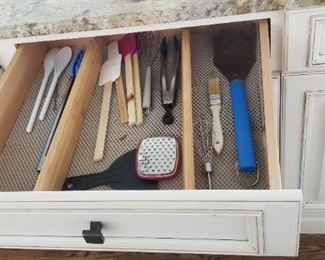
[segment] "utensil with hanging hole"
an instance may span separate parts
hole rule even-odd
[[[252,132],[249,115],[249,111],[246,93],[246,88],[245,81],[250,72],[252,67],[256,61],[256,48],[257,30],[255,22],[246,22],[239,25],[226,27],[218,33],[215,39],[215,44],[214,63],[230,82],[230,92],[236,143],[238,161],[238,165],[236,165],[236,171],[240,173],[256,173],[256,180],[249,185],[245,184],[245,186],[254,186],[258,181],[258,170],[254,147]]]

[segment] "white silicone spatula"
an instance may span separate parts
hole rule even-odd
[[[72,51],[70,47],[64,47],[57,52],[55,58],[54,74],[53,79],[46,98],[41,111],[39,118],[39,120],[43,121],[45,117],[52,98],[57,85],[57,83],[62,73],[69,63],[71,59],[72,55]]]
[[[99,86],[104,86],[103,98],[99,123],[94,156],[94,161],[99,161],[103,159],[104,153],[105,140],[108,122],[111,96],[112,92],[112,83],[120,76],[121,70],[121,65],[122,55],[118,54],[109,59],[102,64],[99,80]],[[110,45],[108,48],[108,52],[110,55]],[[110,44],[116,44],[115,42]]]
[[[59,50],[59,48],[51,48],[53,49],[49,50],[45,57],[43,62],[44,72],[43,79],[32,111],[26,130],[29,134],[32,131],[35,120],[44,94],[49,77],[51,74],[54,68],[55,62],[55,58],[56,54]]]

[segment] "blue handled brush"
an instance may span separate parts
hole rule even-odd
[[[219,69],[230,81],[230,88],[232,108],[234,129],[235,131],[237,154],[239,167],[239,172],[257,172],[257,164],[256,160],[252,133],[249,115],[249,111],[247,102],[245,81],[253,66],[256,61],[256,45],[257,29],[255,23],[251,22],[247,22],[240,25],[232,26],[221,31],[216,38],[214,58],[214,63]]]

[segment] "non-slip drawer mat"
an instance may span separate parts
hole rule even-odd
[[[217,29],[215,34],[205,34],[201,33],[192,35],[191,40],[192,61],[193,109],[194,138],[195,154],[195,177],[197,189],[204,189],[208,188],[208,179],[206,175],[200,153],[201,145],[201,138],[198,125],[198,121],[203,117],[211,121],[212,117],[210,110],[208,90],[208,81],[213,78],[218,77],[221,85],[221,100],[222,104],[221,113],[221,121],[223,132],[224,144],[220,156],[213,150],[212,161],[212,166],[211,183],[212,189],[248,189],[240,183],[236,170],[237,157],[236,152],[234,127],[233,125],[229,82],[221,72],[214,66],[213,59],[214,58],[215,38],[218,34]],[[246,91],[255,148],[256,159],[258,163],[260,176],[258,184],[249,189],[269,189],[267,170],[266,172],[267,164],[265,154],[264,128],[262,80],[261,79],[261,64],[259,42],[257,38],[256,61],[246,81]],[[255,174],[247,175],[240,179],[246,183],[254,183]]]
[[[40,108],[37,115],[32,133],[26,133],[26,128],[36,99],[43,77],[43,68],[42,68],[35,80],[28,94],[25,102],[18,117],[14,127],[8,139],[4,150],[0,157],[0,191],[24,191],[33,190],[38,176],[36,169],[39,156],[55,118],[56,113],[53,108],[54,103],[53,99],[48,109],[46,117],[43,121],[39,121],[38,117],[49,88],[52,82],[53,74],[49,78]],[[71,80],[69,72],[80,49],[73,49],[73,56],[67,68],[62,74],[58,82],[57,89],[57,103],[59,107],[63,100]]]
[[[120,124],[117,96],[115,85],[113,89],[105,146],[104,159],[98,162],[93,161],[94,152],[103,93],[103,88],[97,86],[93,94],[80,137],[78,141],[69,171],[67,176],[75,176],[104,171],[113,161],[126,152],[136,147],[144,138],[165,135],[177,137],[181,148],[182,142],[182,105],[180,80],[177,98],[177,104],[173,111],[175,118],[174,124],[169,126],[164,125],[161,120],[164,110],[161,105],[160,82],[160,59],[159,54],[152,65],[152,102],[153,108],[149,115],[144,116],[144,124],[138,127]],[[211,119],[208,92],[208,79],[219,76],[221,82],[222,107],[221,118],[224,136],[224,146],[222,152],[218,157],[214,152],[213,159],[213,172],[211,176],[213,189],[245,189],[239,182],[235,171],[236,157],[235,142],[229,90],[227,81],[213,64],[214,35],[200,34],[192,34],[191,45],[192,55],[193,105],[195,164],[196,189],[208,189],[208,183],[199,152],[200,144],[200,135],[196,123],[201,114]],[[40,150],[45,140],[54,118],[54,113],[50,112],[44,122],[36,122],[32,134],[27,134],[25,130],[41,81],[43,72],[41,71],[34,83],[8,141],[5,149],[0,158],[0,191],[18,191],[33,190],[38,176],[36,165]],[[260,63],[260,51],[257,47],[257,60],[247,80],[247,94],[256,150],[256,154],[260,169],[260,181],[253,189],[268,189],[268,177],[266,173],[266,162],[264,145],[264,125],[262,113],[262,93]],[[183,189],[182,172],[181,166],[178,173],[173,179],[158,182],[160,189]],[[141,83],[144,82],[146,59],[146,53],[142,52],[140,56],[140,67]],[[60,81],[59,89],[61,99],[69,80],[68,72],[65,72]],[[109,189],[108,186],[100,186],[94,189],[101,190]],[[153,48],[159,48],[158,44]]]

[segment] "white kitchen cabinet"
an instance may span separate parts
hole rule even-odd
[[[0,246],[6,248],[41,248],[122,251],[173,252],[224,254],[293,256],[297,255],[299,246],[300,220],[302,199],[300,190],[282,190],[279,167],[277,137],[273,97],[279,95],[272,88],[272,70],[267,21],[257,21],[259,28],[259,41],[261,53],[260,64],[256,71],[261,71],[262,89],[253,95],[260,95],[263,133],[263,149],[257,153],[266,157],[268,188],[264,190],[245,189],[195,190],[195,184],[187,177],[193,173],[194,158],[189,152],[193,149],[193,137],[187,136],[186,143],[192,145],[183,150],[183,178],[181,182],[187,190],[145,191],[89,191],[65,192],[54,186],[46,186],[51,182],[57,182],[56,177],[40,184],[43,191],[30,191],[2,192],[0,204]],[[58,131],[62,134],[56,134],[54,142],[58,149],[50,149],[51,158],[67,154],[71,159],[76,145],[76,140],[68,140],[64,133],[70,129],[66,127],[68,115],[72,116],[78,123],[77,128],[81,128],[88,104],[79,101],[86,96],[89,100],[100,69],[102,55],[97,39],[74,39],[61,42],[57,39],[44,39],[36,43],[21,43],[16,52],[1,82],[0,95],[4,108],[0,117],[6,124],[1,125],[0,146],[4,145],[26,99],[29,87],[41,66],[42,58],[49,47],[70,44],[86,47],[86,55],[75,83],[78,89],[71,92],[73,98],[69,98],[68,104],[71,110],[65,110]],[[82,230],[89,230],[90,222],[101,222],[102,230],[96,230],[96,235],[103,237],[104,241],[100,244],[88,244],[82,236]],[[193,26],[192,30],[211,29],[211,25],[237,21],[234,17],[187,24],[183,27]],[[192,92],[183,90],[183,105],[187,113],[192,113]],[[281,30],[271,25],[281,23],[267,14],[258,14],[259,19],[270,18],[271,32],[275,31],[277,36]],[[58,159],[54,164],[48,162],[50,172],[62,167]],[[178,23],[154,29],[181,29]],[[281,56],[281,49],[275,48],[275,57]],[[110,37],[109,31],[103,36],[102,31],[99,37]],[[11,154],[15,155],[16,149],[13,144]],[[183,129],[190,122],[183,120]],[[72,108],[77,109],[76,113],[70,114]],[[66,141],[59,142],[59,136]],[[69,150],[59,148],[70,146]],[[279,85],[279,81],[275,81],[275,86]],[[246,18],[240,17],[239,22]],[[191,84],[182,84],[186,87]]]
[[[307,75],[285,76],[283,80],[283,107],[282,130],[282,157],[281,164],[285,187],[291,189],[301,188],[303,190],[304,204],[303,222],[302,229],[303,232],[324,233],[325,229],[324,186],[325,179],[324,160],[324,155],[325,140],[324,135],[325,127],[324,123],[325,105],[324,99],[325,83],[325,73],[316,73]]]
[[[284,48],[284,52],[283,73],[292,73],[314,71],[321,71],[325,69],[324,52],[325,40],[325,31],[324,27],[325,13],[325,8],[312,8],[307,10],[298,10],[286,12],[285,19]]]
[[[16,49],[14,43],[13,44],[12,40],[4,40],[0,39],[0,65],[4,68],[6,68],[10,62],[14,54]]]

